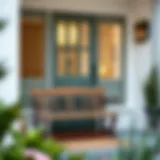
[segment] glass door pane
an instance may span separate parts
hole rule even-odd
[[[78,26],[77,22],[73,21],[72,21],[68,23],[68,44],[70,47],[74,47],[78,45],[78,34],[79,30],[78,32]]]
[[[76,50],[73,50],[69,52],[68,55],[68,68],[67,66],[68,70],[68,75],[73,76],[78,76],[79,75],[78,70],[78,54]]]
[[[98,69],[99,79],[119,79],[121,74],[121,63],[120,65],[121,59],[121,53],[122,49],[121,48],[122,44],[121,37],[121,27],[119,24],[102,22],[98,24],[98,56],[99,60],[98,65]]]
[[[88,22],[84,21],[85,22],[81,22],[80,25],[80,44],[81,48],[80,57],[80,75],[83,76],[89,76],[90,61],[89,52],[90,52],[89,49],[89,26]]]
[[[89,53],[84,51],[80,54],[80,75],[83,76],[88,76],[89,74],[89,64],[90,66],[89,57]]]
[[[89,43],[89,24],[86,22],[82,22],[80,25],[81,36],[80,34],[81,43],[82,47],[88,47]]]
[[[56,39],[57,43],[57,46],[60,47],[65,46],[67,42],[67,23],[64,21],[58,21],[57,24],[57,41]]]
[[[57,67],[57,72],[58,76],[65,76],[66,72],[66,66],[67,56],[64,50],[60,49],[57,54],[57,64],[56,69]]]

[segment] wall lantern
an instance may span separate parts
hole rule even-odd
[[[134,36],[136,37],[134,37],[136,44],[140,44],[143,43],[147,41],[149,37],[149,29],[150,31],[149,22],[147,20],[143,20],[138,22],[137,22],[134,27]]]

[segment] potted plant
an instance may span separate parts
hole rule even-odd
[[[154,67],[151,71],[147,80],[144,87],[144,93],[146,105],[146,111],[148,118],[150,126],[151,127],[153,128],[157,127],[159,119],[160,107],[159,109],[158,102],[158,74],[157,74],[158,72],[156,67]]]

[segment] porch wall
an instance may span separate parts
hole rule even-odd
[[[121,13],[125,14],[127,10],[128,4],[127,0],[98,0],[100,1],[94,0],[55,0],[23,0],[22,2],[22,6],[23,8],[34,9],[38,9],[48,11],[68,11],[72,12],[89,13],[100,13],[117,14],[121,14]]]
[[[139,105],[142,106],[144,105],[143,89],[146,78],[148,75],[151,69],[155,56],[154,52],[153,54],[153,49],[152,44],[153,46],[152,39],[152,32],[150,29],[150,35],[146,43],[145,43],[141,45],[134,45],[135,67],[136,78],[137,88],[138,89],[136,93],[137,95],[136,100],[137,100]],[[134,23],[141,20],[148,20],[150,24],[150,27],[152,27],[153,11],[153,1],[151,0],[136,0],[134,5],[133,6],[133,11],[134,17],[133,19]]]

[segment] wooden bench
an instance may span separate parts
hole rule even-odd
[[[85,129],[89,129],[91,127],[93,131],[95,128],[96,123],[98,120],[102,120],[104,119],[106,115],[105,110],[105,103],[104,90],[101,88],[86,88],[78,87],[80,88],[70,87],[62,87],[64,88],[44,89],[32,89],[31,91],[31,95],[33,100],[33,104],[35,113],[34,118],[35,118],[35,122],[39,123],[43,123],[51,125],[52,121],[54,123],[53,126],[55,132],[58,131],[62,131],[62,132],[66,130],[78,131],[80,129],[84,130],[83,129],[83,125]],[[58,127],[60,128],[62,129],[58,129]],[[87,125],[88,122],[88,127]]]

